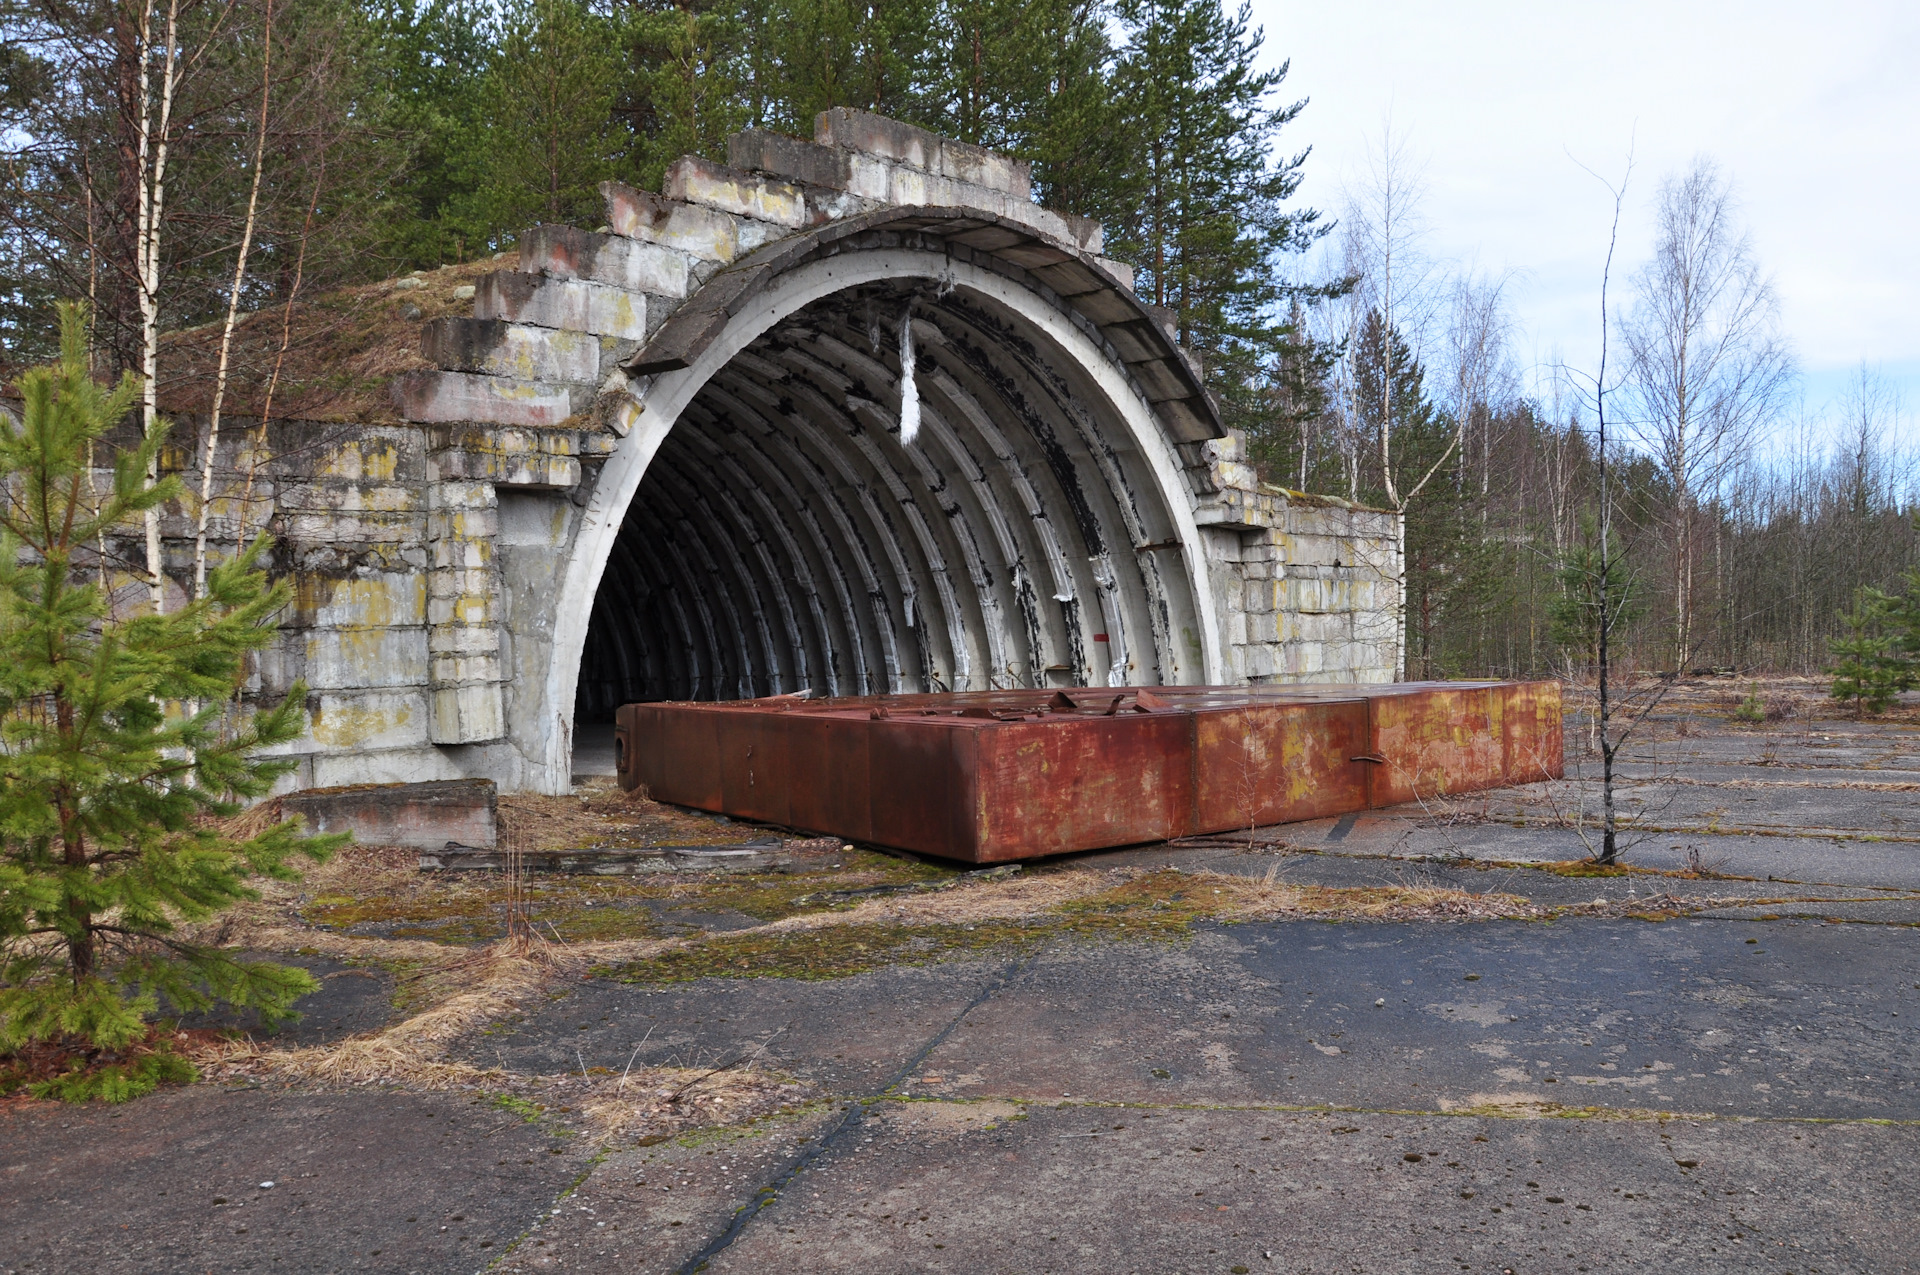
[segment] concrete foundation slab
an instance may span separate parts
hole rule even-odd
[[[408,784],[360,785],[306,790],[281,798],[284,814],[303,816],[308,827],[317,832],[351,832],[359,842],[411,846],[440,851],[449,841],[489,851],[498,843],[497,789],[490,779],[461,779]]]

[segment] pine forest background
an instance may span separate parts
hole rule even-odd
[[[1766,274],[1740,230],[1736,192],[1708,159],[1679,174],[1636,174],[1626,198],[1656,209],[1653,240],[1620,243],[1611,277],[1605,367],[1526,356],[1498,279],[1423,256],[1417,172],[1399,138],[1381,137],[1372,170],[1319,210],[1297,198],[1313,157],[1294,148],[1289,127],[1303,109],[1248,13],[1213,0],[742,0],[674,5],[624,0],[111,0],[0,0],[0,372],[8,379],[54,353],[56,299],[92,301],[100,375],[141,368],[138,244],[142,70],[156,84],[153,34],[172,12],[180,51],[156,281],[161,326],[175,331],[303,301],[341,286],[493,255],[543,220],[598,225],[602,179],[657,188],[666,165],[686,152],[724,161],[727,133],[749,125],[810,137],[813,115],[835,105],[871,110],[1032,161],[1037,200],[1104,221],[1109,253],[1134,265],[1142,297],[1169,310],[1267,483],[1404,510],[1407,530],[1407,674],[1414,676],[1578,674],[1589,661],[1598,528],[1595,411],[1607,411],[1624,660],[1637,668],[1819,673],[1860,586],[1893,587],[1920,559],[1916,456],[1900,437],[1902,407],[1864,368],[1849,397],[1812,415],[1803,408]]]

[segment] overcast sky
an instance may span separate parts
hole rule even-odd
[[[1428,253],[1443,260],[1511,276],[1522,358],[1589,360],[1596,342],[1599,277],[1611,209],[1609,195],[1574,160],[1615,177],[1635,151],[1620,257],[1629,269],[1648,256],[1656,186],[1699,154],[1713,157],[1735,184],[1757,255],[1779,289],[1784,327],[1802,369],[1807,405],[1816,410],[1841,392],[1863,362],[1899,389],[1908,444],[1920,409],[1920,47],[1920,3],[1831,0],[1820,4],[1697,0],[1513,3],[1502,0],[1253,0],[1272,58],[1292,60],[1286,93],[1311,103],[1283,137],[1283,148],[1314,147],[1301,197],[1336,212],[1346,185],[1362,177],[1388,118],[1422,171]]]

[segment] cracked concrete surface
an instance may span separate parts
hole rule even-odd
[[[1697,725],[1634,760],[1640,795],[1664,832],[1632,850],[1637,866],[1675,870],[1694,848],[1717,876],[1576,877],[1523,865],[1576,856],[1580,841],[1554,814],[1587,797],[1577,783],[1276,830],[1293,849],[1139,847],[1090,859],[1235,872],[1321,886],[1431,885],[1571,903],[1634,893],[1662,920],[1204,924],[1184,943],[1054,941],[1029,954],[995,952],[820,981],[712,978],[657,986],[582,979],[461,1046],[468,1059],[530,1073],[579,1066],[706,1065],[750,1053],[814,1086],[815,1103],[750,1124],[654,1142],[593,1144],[558,1110],[533,1123],[470,1096],[190,1088],[112,1111],[14,1103],[0,1112],[0,1270],[789,1271],[1487,1272],[1691,1270],[1827,1273],[1912,1271],[1920,1101],[1915,1024],[1920,1015],[1920,841],[1898,840],[1920,805],[1901,784],[1920,781],[1920,738],[1899,725],[1818,723],[1780,738]],[[299,1201],[252,1179],[308,1172]]]

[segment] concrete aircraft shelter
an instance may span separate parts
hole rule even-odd
[[[752,130],[732,138],[728,166],[682,158],[658,195],[608,183],[601,230],[541,225],[522,236],[516,266],[474,277],[470,310],[418,322],[426,367],[393,379],[390,408],[344,421],[277,418],[260,445],[222,434],[214,538],[238,538],[244,485],[277,543],[276,568],[295,577],[297,602],[255,685],[268,698],[304,677],[312,728],[299,744],[301,787],[484,777],[506,790],[567,791],[575,739],[630,701],[1107,685],[1392,680],[1395,656],[1393,515],[1259,485],[1165,314],[1134,296],[1130,268],[1103,257],[1100,226],[1032,203],[1026,165],[879,117],[839,109],[820,116],[813,143]],[[183,511],[166,524],[169,575],[190,579],[191,528]]]

